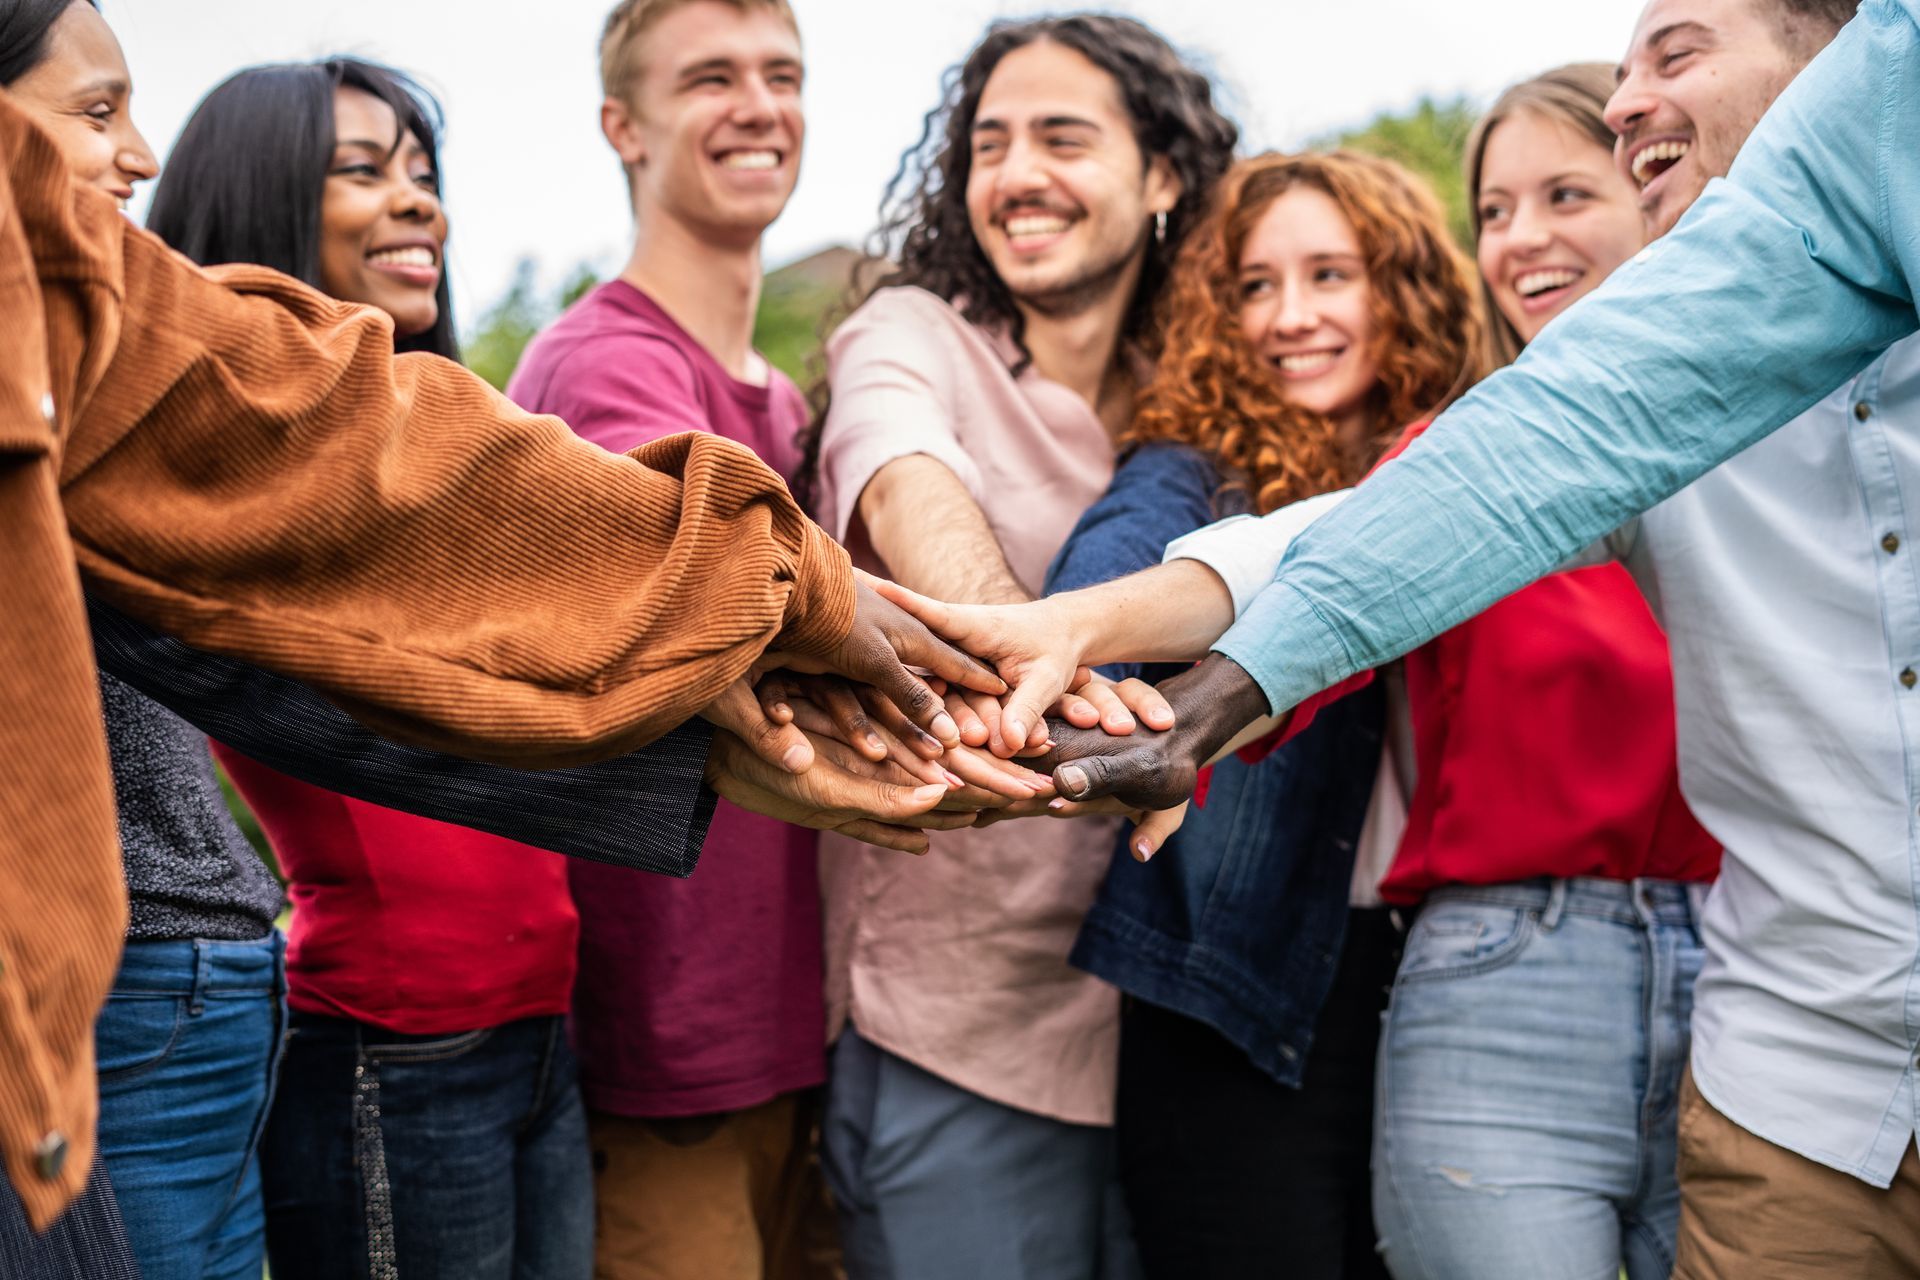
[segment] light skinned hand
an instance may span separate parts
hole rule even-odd
[[[1137,723],[1144,723],[1148,728],[1162,731],[1173,728],[1175,721],[1174,711],[1157,688],[1138,678],[1129,678],[1116,683],[1097,672],[1089,672],[1087,681],[1063,696],[1050,713],[1080,728],[1100,728],[1112,735],[1129,735]]]
[[[968,651],[994,663],[1004,680],[1015,687],[1002,700],[1001,733],[989,741],[996,755],[1011,756],[1019,749],[1008,744],[1026,744],[1035,731],[1044,731],[1044,713],[1070,689],[1083,685],[1088,677],[1080,663],[1071,612],[1046,599],[1015,605],[956,605],[930,599],[894,583],[877,583],[875,589],[934,631]]]

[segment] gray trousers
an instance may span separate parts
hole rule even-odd
[[[848,1027],[832,1050],[822,1135],[824,1169],[838,1208],[849,1280],[1138,1280],[1141,1274],[1116,1173],[1112,1129],[1064,1123],[998,1104],[943,1080],[870,1043]]]

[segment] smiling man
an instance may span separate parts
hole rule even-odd
[[[716,809],[699,874],[683,882],[582,862],[569,868],[582,931],[573,1025],[594,1153],[597,1206],[596,1276],[738,1280],[796,1271],[802,1206],[819,1198],[808,1150],[812,1089],[823,1081],[820,925],[815,833],[722,803]],[[635,227],[633,250],[619,278],[590,292],[531,344],[507,391],[523,407],[560,416],[580,435],[617,453],[676,432],[712,432],[745,445],[790,479],[807,410],[799,390],[751,347],[762,277],[761,236],[794,191],[804,138],[802,46],[786,0],[625,0],[608,15],[601,43],[602,129],[628,176]]]
[[[818,512],[860,561],[945,598],[981,602],[1024,601],[1041,588],[1047,564],[1113,473],[1113,436],[1129,421],[1152,308],[1179,245],[1229,158],[1237,132],[1213,107],[1209,85],[1149,29],[1124,18],[1078,15],[994,27],[960,67],[919,151],[905,158],[882,237],[901,265],[828,342],[831,401],[819,437]],[[849,1271],[859,1280],[1082,1279],[1133,1274],[1132,1247],[1113,1178],[1112,1116],[1117,1055],[1118,993],[1066,961],[1104,871],[1115,831],[1105,824],[1010,824],[943,836],[933,857],[908,865],[824,838],[830,1026],[836,1030],[824,1138],[828,1174],[841,1210]]]

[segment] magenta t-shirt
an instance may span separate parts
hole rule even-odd
[[[674,1116],[740,1109],[825,1080],[821,929],[814,832],[740,810],[720,801],[696,872],[686,881],[570,859],[570,880],[582,927],[572,1021],[586,1101],[594,1109],[635,1116]],[[796,435],[808,415],[804,399],[789,379],[772,370],[765,388],[735,380],[650,297],[619,280],[589,292],[529,345],[506,393],[525,409],[559,416],[584,438],[619,453],[670,434],[707,430],[745,445],[789,480],[798,463]]]

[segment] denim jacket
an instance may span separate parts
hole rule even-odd
[[[1276,1081],[1297,1087],[1344,940],[1355,848],[1378,765],[1384,712],[1377,683],[1326,708],[1305,732],[1254,766],[1232,756],[1216,765],[1205,805],[1191,810],[1183,826],[1150,863],[1136,863],[1120,840],[1100,893],[1080,932],[1070,961],[1130,994],[1217,1028]],[[1091,586],[1159,563],[1169,541],[1247,506],[1197,450],[1156,443],[1138,448],[1122,462],[1106,494],[1083,515],[1048,573],[1048,593]],[[1179,668],[1103,668],[1110,677],[1164,678]]]

